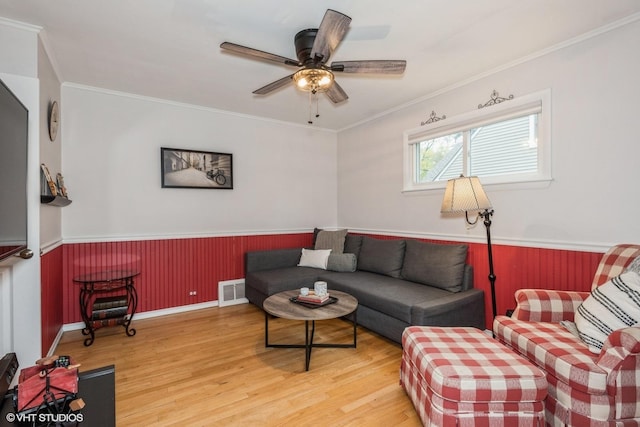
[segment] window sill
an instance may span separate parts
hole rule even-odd
[[[484,178],[480,177],[481,181],[484,188],[489,188],[494,191],[511,190],[516,190],[539,189],[548,188],[551,184],[554,178],[538,178],[515,180],[507,182],[493,181],[488,177]],[[433,183],[426,186],[403,188],[401,193],[405,194],[426,193],[444,190],[446,186],[446,181],[440,181],[442,182]]]

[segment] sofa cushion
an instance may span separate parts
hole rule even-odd
[[[593,289],[590,295],[578,308],[575,314],[575,323],[581,338],[592,352],[599,354],[607,338],[613,331],[627,327],[639,325],[640,321],[640,276],[633,271],[628,271]]]
[[[326,269],[328,261],[329,256],[331,253],[331,249],[321,250],[312,250],[303,248],[301,252],[301,256],[300,260],[298,264],[299,267],[310,267],[322,269]]]
[[[607,394],[607,372],[596,364],[597,356],[591,352],[581,340],[573,335],[558,323],[542,322],[529,322],[515,319],[505,316],[497,316],[494,320],[493,329],[497,339],[517,352],[526,357],[553,377],[577,390],[590,394]]]
[[[453,245],[437,244],[412,240],[407,240],[405,254],[401,274],[404,279],[440,288],[453,292],[459,292],[462,288],[462,282],[464,274],[464,268],[468,249],[467,245]]]
[[[318,274],[324,271],[315,268],[303,267],[288,267],[247,273],[245,280],[246,285],[265,295],[269,296],[282,291],[289,290],[298,289],[302,287],[313,287],[314,282],[318,279]]]
[[[359,304],[381,312],[407,323],[411,323],[412,307],[417,302],[438,298],[443,294],[451,294],[440,289],[426,287],[422,285],[370,272],[357,271],[348,275],[332,273],[326,274],[322,271],[319,278],[328,282],[329,293],[334,289],[349,293],[358,299]]]
[[[345,237],[344,249],[344,253],[348,253],[355,254],[358,258],[360,252],[363,236],[350,234],[348,233]]]
[[[367,271],[385,275],[396,278],[400,278],[405,249],[405,240],[387,240],[375,239],[364,235],[358,258],[358,270]]]
[[[328,270],[339,272],[352,272],[356,271],[357,263],[357,259],[355,254],[351,253],[347,253],[337,254],[331,253],[328,258],[327,269]]]

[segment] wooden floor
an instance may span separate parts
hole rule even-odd
[[[115,364],[117,426],[225,426],[420,426],[420,422],[411,403],[398,381],[402,347],[359,326],[357,348],[314,348],[312,354],[310,371],[304,372],[304,349],[264,348],[264,313],[250,303],[222,308],[218,307],[132,322],[138,334],[127,338],[122,327],[104,328],[97,331],[95,342],[89,348],[83,345],[84,338],[79,331],[66,332],[56,350],[57,355],[71,355],[83,371],[111,364]],[[270,325],[270,342],[304,343],[304,322],[272,318]],[[351,323],[336,319],[317,322],[316,342],[350,342],[352,335]]]

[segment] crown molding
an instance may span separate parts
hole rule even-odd
[[[94,92],[109,95],[129,98],[149,102],[159,103],[176,107],[186,108],[248,119],[271,123],[291,127],[302,128],[308,130],[309,126],[305,124],[299,124],[273,119],[241,113],[193,104],[152,97],[143,95],[91,86],[70,82],[64,82],[61,87],[66,87]],[[313,127],[313,130],[321,131],[336,134],[337,130],[317,127]]]
[[[39,33],[43,28],[39,26],[18,21],[2,17],[0,17],[0,25],[4,25],[9,27],[16,28],[21,30],[30,31],[35,33]]]

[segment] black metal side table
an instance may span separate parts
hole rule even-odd
[[[127,337],[136,335],[136,330],[130,327],[132,320],[137,308],[138,297],[134,284],[134,277],[141,273],[135,270],[105,270],[91,273],[76,277],[73,281],[81,286],[79,300],[81,315],[86,327],[82,331],[83,335],[91,335],[83,341],[85,346],[90,346],[95,338],[95,331],[101,327],[121,325],[125,328]],[[108,293],[110,296],[100,297],[99,295]]]

